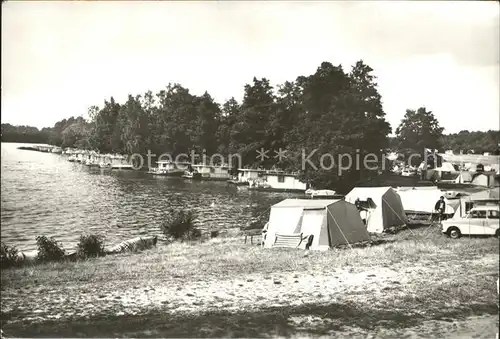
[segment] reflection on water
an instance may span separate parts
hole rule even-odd
[[[113,244],[136,236],[159,234],[159,226],[163,216],[170,209],[180,209],[189,208],[197,212],[199,228],[206,230],[217,230],[245,225],[250,219],[267,211],[269,206],[285,198],[298,195],[280,193],[254,192],[232,186],[222,182],[193,182],[180,178],[154,177],[142,172],[130,171],[113,171],[89,168],[80,164],[68,162],[64,156],[16,149],[22,144],[1,143],[1,240],[9,245],[15,245],[21,250],[29,250],[36,249],[35,238],[39,235],[55,236],[66,248],[73,248],[82,233],[100,233],[106,236],[107,244]]]

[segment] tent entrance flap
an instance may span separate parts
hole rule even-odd
[[[313,241],[311,245],[313,248],[319,245],[329,245],[326,220],[325,215],[325,208],[321,209],[305,209],[303,215],[302,219],[302,223],[300,232],[305,236],[313,235]]]

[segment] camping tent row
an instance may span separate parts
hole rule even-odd
[[[445,194],[436,187],[403,187],[396,189],[389,187],[356,187],[346,195],[345,200],[353,203],[357,202],[360,207],[362,216],[366,221],[367,228],[369,232],[378,233],[382,232],[388,228],[402,226],[409,223],[409,216],[415,217],[416,215],[425,216],[425,219],[417,218],[418,222],[429,221],[432,214],[435,213],[434,207],[436,202],[443,196],[445,197],[445,213],[449,216],[453,216],[459,205],[459,201],[447,199]]]
[[[406,215],[399,195],[390,187],[373,187],[371,188],[355,188],[342,200],[321,200],[287,199],[272,206],[264,243],[264,247],[270,248],[274,246],[280,236],[298,234],[307,237],[312,236],[312,242],[300,242],[299,248],[305,248],[310,244],[310,249],[324,250],[336,246],[370,240],[369,232],[380,233],[389,228],[406,225],[407,221]],[[365,210],[360,213],[359,208]]]
[[[397,190],[390,187],[357,187],[347,194],[343,200],[286,199],[272,206],[263,247],[269,248],[274,246],[280,236],[298,235],[309,241],[299,241],[298,248],[308,248],[312,250],[325,250],[335,246],[352,244],[370,239],[369,232],[380,233],[389,228],[403,226],[408,223],[407,213],[413,212],[430,214],[434,212],[435,202],[445,195],[437,188],[401,188]],[[451,200],[445,199],[446,206],[445,213],[453,215],[462,209],[461,202],[466,201],[478,201],[498,203],[499,189],[472,195],[465,200],[455,199]]]

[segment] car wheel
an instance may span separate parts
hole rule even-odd
[[[500,229],[497,229],[495,233],[495,237],[500,238]]]
[[[452,239],[457,239],[461,237],[461,233],[459,229],[455,227],[453,227],[449,229],[448,234]]]

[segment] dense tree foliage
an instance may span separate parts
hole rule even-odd
[[[1,138],[2,142],[10,142],[33,143],[47,143],[49,138],[50,131],[46,129],[39,130],[38,128],[29,126],[15,126],[8,124],[1,124]]]
[[[461,152],[465,154],[475,153],[476,154],[482,154],[486,152],[493,154],[500,155],[500,131],[496,130],[490,130],[485,132],[479,131],[472,132],[464,130],[458,133],[446,134],[442,135],[440,143],[441,147],[437,149],[442,152],[450,150],[457,154]],[[399,150],[397,138],[390,138],[390,148],[393,150]]]
[[[469,153],[473,152],[477,154],[481,154],[485,152],[491,152],[489,153],[500,155],[500,131],[490,130],[486,132],[477,132],[461,131],[455,134],[444,135],[442,139],[443,150],[451,150],[457,153],[461,151],[465,153]]]
[[[385,117],[372,68],[360,60],[347,73],[342,67],[323,61],[314,74],[298,77],[274,88],[267,78],[254,78],[250,84],[245,85],[243,98],[241,103],[232,98],[220,105],[207,93],[195,95],[179,84],[171,84],[154,95],[151,91],[140,95],[129,95],[125,102],[119,103],[113,98],[104,101],[102,107],[94,106],[89,108],[89,122],[80,117],[61,120],[51,128],[39,130],[31,127],[2,124],[2,141],[44,142],[65,147],[92,149],[102,152],[135,153],[145,154],[150,151],[158,156],[166,152],[173,156],[194,151],[197,155],[218,153],[224,156],[240,154],[243,166],[277,167],[287,170],[298,170],[302,180],[320,188],[346,189],[360,178],[370,177],[374,172],[354,165],[347,169],[348,158],[338,156],[344,154],[362,159],[367,153],[379,155],[390,146],[420,151],[424,148],[462,149],[466,144],[468,149],[494,151],[498,143],[498,131],[463,133],[442,137],[442,129],[432,113],[423,108],[408,110],[396,133],[397,137],[389,142],[390,126]],[[256,156],[261,149],[269,151],[263,159]],[[275,156],[280,149],[285,150],[284,157]]]
[[[405,150],[409,150],[420,153],[423,152],[424,148],[436,149],[440,149],[442,145],[442,138],[444,128],[440,126],[438,121],[431,111],[427,111],[425,107],[420,107],[417,111],[408,109],[400,124],[396,130],[396,140],[399,149]]]

